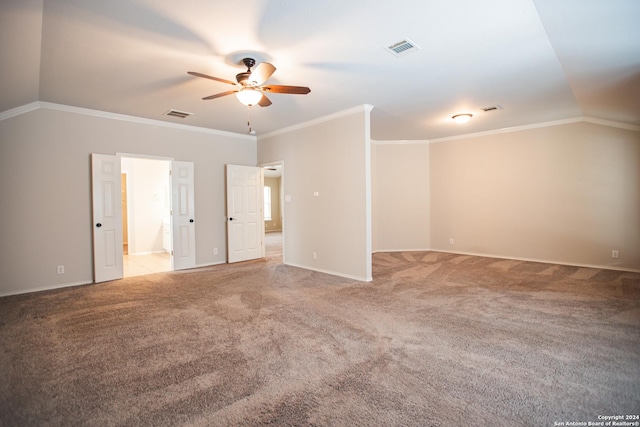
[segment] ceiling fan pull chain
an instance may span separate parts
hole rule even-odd
[[[248,119],[247,123],[249,130],[250,135],[252,131],[250,120],[251,122],[251,107],[250,105],[246,108],[248,108]]]

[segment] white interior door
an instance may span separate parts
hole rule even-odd
[[[117,156],[92,153],[92,188],[94,256],[94,280],[97,283],[123,278],[123,247],[121,201],[121,159]]]
[[[264,257],[264,246],[263,242],[264,230],[263,205],[263,193],[264,181],[262,168],[258,167],[226,165],[227,192],[227,251],[229,263],[250,260]]]
[[[192,162],[172,161],[172,232],[173,230],[172,270],[178,270],[192,268],[196,267],[195,238],[194,177],[194,166]]]

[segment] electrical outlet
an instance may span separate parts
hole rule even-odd
[[[614,259],[619,259],[619,251],[617,250],[612,250],[611,257]]]
[[[317,259],[317,254],[318,253],[314,252],[312,254],[312,259],[315,260]]]
[[[450,238],[452,239],[449,239],[449,244],[452,245],[454,244],[454,239]]]
[[[63,274],[65,273],[65,269],[64,265],[58,265],[57,268],[57,274]]]
[[[213,252],[215,256],[216,255],[218,254],[218,248],[214,248]]]

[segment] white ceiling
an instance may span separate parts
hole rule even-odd
[[[200,98],[233,88],[225,84],[187,75],[187,71],[196,71],[231,80],[245,68],[235,64],[249,51],[259,61],[270,61],[278,69],[267,83],[310,86],[310,95],[270,94],[271,107],[252,107],[251,126],[259,135],[364,104],[372,104],[372,137],[377,140],[430,139],[583,116],[640,125],[640,0],[337,0],[245,0],[241,2],[202,0],[1,0],[0,11],[0,113],[38,100],[246,134],[248,110],[232,96],[206,101]],[[383,48],[407,37],[422,49],[397,58]],[[449,117],[466,111],[475,115],[467,125],[455,125]],[[171,108],[196,113],[185,120],[162,115]],[[500,104],[501,110],[482,112],[481,108]]]

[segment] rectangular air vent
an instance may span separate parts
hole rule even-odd
[[[484,112],[488,112],[497,110],[501,110],[503,108],[499,105],[493,105],[495,106],[491,106],[482,108],[482,109]]]
[[[171,109],[164,114],[166,115],[180,118],[184,118],[183,119],[191,115],[193,115],[193,113],[186,112],[173,109]]]
[[[385,48],[387,50],[391,53],[396,56],[402,56],[420,49],[420,47],[407,38],[403,40],[395,43]]]

